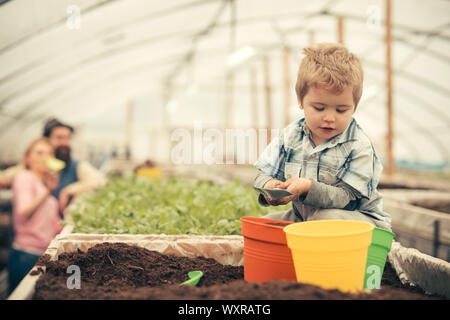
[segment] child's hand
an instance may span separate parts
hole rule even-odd
[[[270,205],[274,206],[283,205],[288,203],[296,197],[295,195],[287,197],[286,197],[279,199],[273,199],[265,197],[266,200]],[[263,187],[264,188],[275,189],[273,188],[285,189],[285,183],[281,181],[276,179],[272,179],[267,182]]]
[[[267,182],[266,183],[263,187],[263,188],[272,189],[277,188],[284,189],[284,182],[276,179],[272,179]]]
[[[45,186],[46,186],[50,193],[57,189],[59,182],[59,174],[56,172],[48,171],[44,174],[43,178],[43,182]]]
[[[283,189],[285,189],[293,194],[297,197],[301,195],[306,194],[309,192],[312,181],[308,179],[302,178],[292,178],[290,179],[289,179],[284,182]]]

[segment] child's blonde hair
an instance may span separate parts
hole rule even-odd
[[[299,102],[302,103],[304,97],[311,86],[319,86],[324,87],[338,94],[346,87],[353,86],[353,99],[356,107],[362,95],[363,79],[363,72],[360,60],[357,56],[349,52],[342,44],[322,43],[312,47],[304,48],[303,52],[306,56],[302,60],[298,72],[297,80],[295,88]]]
[[[42,143],[45,144],[47,144],[51,149],[53,153],[53,148],[48,138],[44,137],[43,137],[35,139],[31,142],[30,143],[26,150],[23,158],[23,162],[25,166],[26,169],[29,169],[30,167],[27,161],[27,159],[30,154],[35,147],[37,145]]]

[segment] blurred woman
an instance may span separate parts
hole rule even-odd
[[[8,262],[9,292],[10,294],[30,270],[45,251],[51,241],[61,230],[57,200],[50,194],[58,187],[58,174],[49,170],[46,164],[47,159],[54,156],[54,151],[47,138],[41,138],[32,142],[26,151],[24,158],[25,169],[15,176],[12,187],[13,195],[13,222],[15,235]]]

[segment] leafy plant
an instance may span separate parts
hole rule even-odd
[[[153,178],[140,177],[130,173],[126,173],[120,177],[112,177],[106,186],[83,196],[69,210],[74,226],[74,232],[86,233],[141,234],[182,234],[239,235],[241,231],[241,222],[239,218],[243,216],[263,216],[272,211],[288,210],[291,204],[275,207],[262,207],[257,200],[257,196],[252,187],[242,185],[238,180],[222,185],[218,185],[205,181],[192,180],[180,177],[172,177],[165,179],[157,177]]]

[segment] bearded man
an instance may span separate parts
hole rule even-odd
[[[52,193],[59,201],[60,211],[63,212],[70,201],[79,194],[86,192],[106,183],[107,179],[103,174],[86,161],[80,161],[72,158],[71,153],[71,140],[74,130],[71,126],[61,122],[56,119],[51,119],[45,124],[43,136],[47,137],[54,148],[55,157],[65,162],[66,166],[60,173],[58,188]]]

